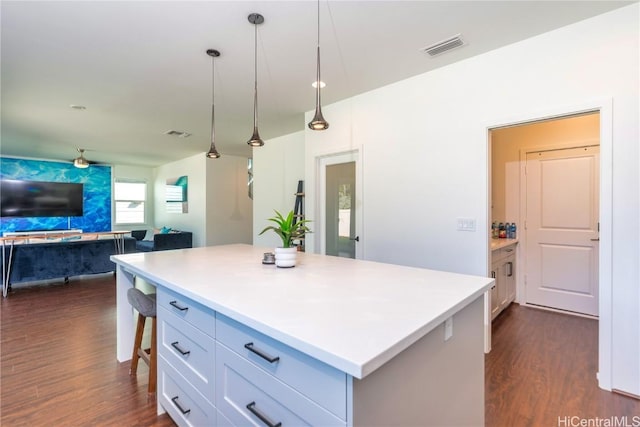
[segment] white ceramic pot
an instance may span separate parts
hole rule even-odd
[[[285,268],[294,267],[296,264],[297,251],[297,247],[292,247],[288,248],[276,247],[275,250],[275,263],[277,267],[281,267]]]

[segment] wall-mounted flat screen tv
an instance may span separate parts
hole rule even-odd
[[[0,183],[0,208],[2,217],[50,217],[83,216],[83,184],[77,183],[48,182],[2,179]]]

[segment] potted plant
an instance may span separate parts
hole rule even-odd
[[[275,248],[275,258],[276,266],[281,267],[295,267],[297,247],[293,246],[293,241],[304,236],[304,234],[311,231],[306,225],[310,220],[296,218],[293,211],[289,212],[285,218],[278,210],[274,210],[277,216],[267,219],[277,224],[268,226],[259,233],[261,235],[269,230],[273,231],[282,239],[282,247]]]

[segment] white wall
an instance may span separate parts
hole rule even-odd
[[[134,230],[154,228],[154,215],[155,207],[153,202],[154,198],[154,169],[146,167],[122,165],[114,165],[112,168],[112,178],[115,183],[115,179],[129,179],[143,181],[147,183],[147,193],[146,198],[147,202],[145,208],[145,223],[133,225],[116,225],[115,218],[115,210],[114,193],[112,190],[112,230]],[[113,190],[113,182],[112,187]]]
[[[204,154],[200,153],[193,156],[160,166],[155,171],[154,191],[155,197],[155,227],[168,227],[193,233],[193,247],[206,246],[206,187],[207,183],[206,170],[206,161],[208,160]],[[167,213],[165,205],[165,188],[167,179],[174,179],[181,176],[188,176],[188,213]]]
[[[197,247],[237,243],[252,243],[252,201],[246,196],[247,158],[243,157],[224,155],[218,159],[208,159],[203,152],[190,157],[158,167],[155,172],[155,227],[165,226],[193,232],[193,246]],[[165,187],[167,179],[173,179],[184,175],[188,176],[188,213],[179,214],[166,212],[165,203]]]
[[[294,209],[297,181],[305,179],[305,165],[304,154],[305,150],[304,133],[301,131],[266,141],[263,147],[253,149],[254,171],[253,232],[253,245],[271,248],[282,245],[280,238],[272,232],[268,232],[260,236],[258,235],[266,226],[271,224],[267,219],[274,216],[274,209],[284,214]],[[313,224],[308,225],[313,229]]]
[[[247,157],[223,155],[219,159],[206,159],[206,246],[239,243],[251,244],[253,235],[252,230],[252,202],[248,195],[247,188]]]
[[[611,132],[602,138],[612,152],[611,162],[602,166],[611,171],[610,185],[601,189],[602,197],[611,200],[613,215],[611,238],[612,254],[609,282],[610,301],[615,309],[600,319],[600,385],[640,395],[640,277],[638,269],[640,228],[639,201],[639,33],[639,5],[635,4],[391,85],[323,108],[323,114],[332,126],[324,132],[305,131],[307,211],[311,220],[315,215],[315,157],[321,154],[358,148],[362,150],[364,223],[361,241],[366,259],[482,275],[486,275],[488,266],[488,128],[522,120],[542,117],[550,111],[573,112],[578,106],[610,104]],[[476,218],[477,232],[456,231],[456,217]]]

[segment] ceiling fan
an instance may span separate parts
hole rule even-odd
[[[80,155],[76,158],[73,161],[74,166],[77,168],[87,168],[90,166],[90,162],[84,157],[84,153],[85,149],[80,148],[76,148]]]

